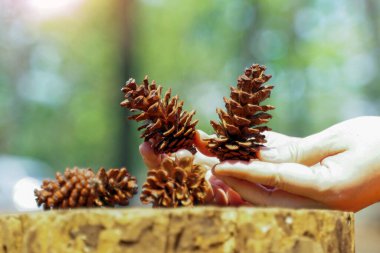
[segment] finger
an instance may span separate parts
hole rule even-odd
[[[320,161],[328,156],[334,155],[339,153],[345,151],[345,146],[342,145],[341,142],[336,140],[335,135],[332,131],[325,131],[312,135],[302,139],[299,139],[283,145],[275,147],[263,148],[259,150],[258,156],[260,160],[268,162],[279,163],[285,163],[287,162],[298,163],[310,166],[320,162]]]
[[[211,176],[209,180],[209,181],[212,186],[214,194],[214,203],[218,205],[221,205],[226,206],[224,205],[239,206],[245,204],[245,202],[236,191],[233,190],[220,179],[214,176]]]
[[[227,193],[227,195],[228,201],[230,206],[240,206],[246,204],[246,202],[236,191],[231,188],[229,188],[226,193]]]
[[[214,204],[222,206],[227,206],[228,204],[228,198],[226,194],[222,189],[218,188],[213,188],[214,196]]]
[[[210,157],[216,156],[210,152],[207,147],[208,141],[205,141],[205,139],[212,138],[216,136],[214,135],[209,135],[204,132],[200,130],[196,130],[194,139],[194,143],[197,149],[203,154],[207,156],[212,156]]]
[[[207,168],[208,169],[205,175],[205,179],[211,183],[212,178],[215,178],[215,176],[213,176],[211,169]]]
[[[263,133],[267,142],[265,145],[265,146],[270,147],[276,147],[291,143],[292,142],[296,141],[300,138],[296,137],[293,137],[289,136],[279,133],[272,131],[265,131]]]
[[[214,199],[213,203],[219,205],[225,206],[228,205],[228,198],[226,192],[227,186],[219,179],[212,175],[209,179],[209,181],[212,187],[214,198]]]
[[[211,185],[222,189],[225,191],[229,188],[228,187],[222,180],[217,177],[213,175],[212,174],[210,178],[209,179],[209,183],[210,181]]]
[[[278,188],[288,192],[319,200],[322,196],[322,189],[330,185],[332,181],[330,168],[322,165],[316,165],[312,167],[308,167],[300,164],[290,163],[280,163],[280,164],[257,161],[252,162],[232,161],[228,161],[217,165],[212,169],[215,176],[225,176],[234,177],[239,179],[243,179],[252,183],[256,183],[270,186]]]
[[[244,180],[234,178],[230,177],[222,177],[223,181],[240,194],[241,197],[247,201],[255,205],[265,206],[269,206],[297,208],[323,208],[324,205],[314,200],[279,190],[267,190],[259,185],[250,183]]]
[[[139,146],[139,150],[141,155],[143,159],[144,164],[146,165],[148,169],[155,169],[160,167],[160,164],[162,159],[162,155],[156,154],[152,148],[149,142],[144,142]]]
[[[211,168],[215,165],[221,162],[220,161],[218,158],[214,157],[207,156],[200,152],[196,152],[194,159],[194,163],[196,164],[200,164],[205,165]]]
[[[204,201],[205,205],[207,203],[213,203],[214,199],[214,190],[210,182],[208,181],[205,182],[209,185],[208,186],[205,192],[205,197]]]
[[[190,158],[192,161],[194,158],[193,154],[188,150],[186,149],[181,149],[179,150],[175,153],[175,157],[176,155],[177,159],[181,160],[182,159],[186,159]]]

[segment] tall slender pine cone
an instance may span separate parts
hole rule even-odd
[[[273,86],[268,86],[264,85],[272,76],[263,74],[267,67],[254,64],[245,70],[244,74],[238,77],[237,83],[237,87],[231,87],[230,98],[224,97],[226,111],[217,108],[217,113],[220,119],[220,123],[213,121],[210,122],[216,133],[217,138],[212,139],[208,139],[208,149],[218,157],[221,161],[226,160],[249,160],[257,157],[256,153],[261,146],[266,142],[265,137],[261,132],[272,129],[266,126],[261,126],[270,120],[272,116],[266,112],[275,108],[269,105],[259,105],[270,96]]]
[[[176,157],[167,157],[162,160],[160,168],[149,171],[147,179],[142,188],[142,192],[140,198],[143,204],[153,203],[153,207],[170,207],[193,206],[207,203],[212,195],[212,191],[209,182],[204,178],[207,171],[203,166],[193,164],[193,156],[189,156],[180,158]]]
[[[139,112],[128,119],[139,121],[144,121],[144,124],[137,129],[140,130],[145,129],[140,137],[146,141],[150,141],[155,152],[158,153],[168,153],[175,152],[180,149],[187,149],[193,152],[195,150],[193,144],[193,139],[195,132],[195,127],[198,121],[197,120],[191,121],[195,111],[188,112],[182,110],[183,102],[178,99],[178,95],[171,98],[171,90],[170,88],[161,99],[162,86],[156,84],[154,80],[150,85],[146,75],[142,84],[138,85],[134,79],[130,78],[122,89],[125,94],[125,100],[121,102],[121,106],[130,109],[131,112]]]
[[[42,205],[45,210],[54,209],[60,209],[84,207],[101,207],[103,206],[112,207],[116,205],[125,206],[129,204],[129,200],[138,190],[136,178],[130,175],[126,168],[118,169],[111,169],[107,171],[101,167],[96,175],[91,169],[83,169],[75,168],[66,170],[63,175],[57,171],[56,176],[56,180],[44,180],[40,190],[35,190],[36,201],[39,207]]]

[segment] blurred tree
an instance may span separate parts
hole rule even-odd
[[[70,15],[47,19],[41,21],[29,13],[25,13],[25,6],[9,3],[7,11],[0,12],[4,21],[0,37],[4,57],[0,60],[1,72],[1,98],[0,107],[4,112],[0,126],[1,153],[8,153],[23,156],[30,156],[47,162],[56,170],[61,170],[67,166],[121,166],[127,163],[125,157],[128,152],[124,143],[129,142],[129,148],[136,145],[135,137],[122,141],[123,136],[129,130],[124,124],[125,118],[121,116],[123,112],[118,106],[121,99],[120,87],[128,75],[127,69],[131,60],[128,56],[129,22],[130,16],[126,16],[132,3],[118,0],[110,2],[87,2],[73,11]]]
[[[368,35],[370,36],[369,40],[372,48],[373,46],[372,52],[374,60],[377,66],[380,66],[380,19],[378,14],[380,11],[380,2],[373,0],[365,0],[365,10],[364,15],[368,16],[367,20],[368,26],[370,31]],[[376,104],[380,105],[380,72],[376,71],[374,77],[370,83],[365,87],[366,95]],[[380,110],[380,107],[377,106],[374,112],[379,114]]]

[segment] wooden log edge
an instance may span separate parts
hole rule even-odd
[[[296,253],[300,252],[313,253],[354,253],[354,213],[323,210],[299,210],[275,208],[253,208],[249,207],[231,208],[209,207],[197,207],[195,208],[161,209],[137,208],[111,209],[81,209],[73,210],[40,212],[11,215],[0,215],[0,252],[4,253],[19,252],[43,253],[66,252],[156,252],[160,253],[181,252],[275,252]]]

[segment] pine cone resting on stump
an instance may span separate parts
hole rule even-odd
[[[248,160],[257,158],[256,153],[261,146],[266,142],[265,137],[261,132],[271,130],[268,126],[259,126],[266,123],[271,119],[271,115],[266,112],[275,108],[269,105],[261,105],[259,104],[270,96],[273,86],[267,86],[263,85],[272,77],[264,74],[266,67],[255,64],[245,70],[244,74],[238,77],[237,83],[237,87],[231,87],[230,98],[224,97],[226,111],[217,108],[217,113],[220,119],[220,123],[213,121],[210,122],[216,133],[217,138],[213,139],[208,139],[208,149],[218,157],[221,161],[226,160]]]
[[[132,112],[139,111],[138,113],[128,118],[138,121],[144,121],[144,124],[137,129],[140,130],[145,129],[140,137],[146,141],[150,141],[155,152],[158,153],[168,153],[175,152],[180,149],[187,149],[194,152],[193,139],[195,132],[195,127],[198,121],[191,121],[195,112],[182,111],[183,101],[179,101],[178,96],[171,97],[171,88],[166,92],[163,99],[161,96],[162,88],[159,84],[158,87],[154,81],[149,85],[148,76],[144,78],[143,84],[137,85],[135,79],[130,79],[121,90],[125,93],[125,99],[120,105],[127,108]]]
[[[36,189],[35,194],[38,206],[43,205],[44,210],[55,209],[77,208],[80,207],[98,207],[105,206],[112,207],[116,205],[125,206],[129,204],[129,200],[138,190],[136,178],[130,175],[126,168],[118,169],[111,169],[107,171],[101,167],[96,175],[91,169],[81,169],[75,168],[73,169],[67,169],[63,175],[57,171],[56,176],[56,180],[44,180],[40,190]]]
[[[204,204],[208,201],[212,190],[209,183],[205,178],[206,170],[203,166],[193,164],[193,156],[190,156],[179,158],[177,156],[173,159],[172,157],[167,157],[162,160],[160,169],[150,170],[148,173],[147,181],[144,183],[140,199],[145,204],[153,203],[153,207],[171,207],[192,206]]]

